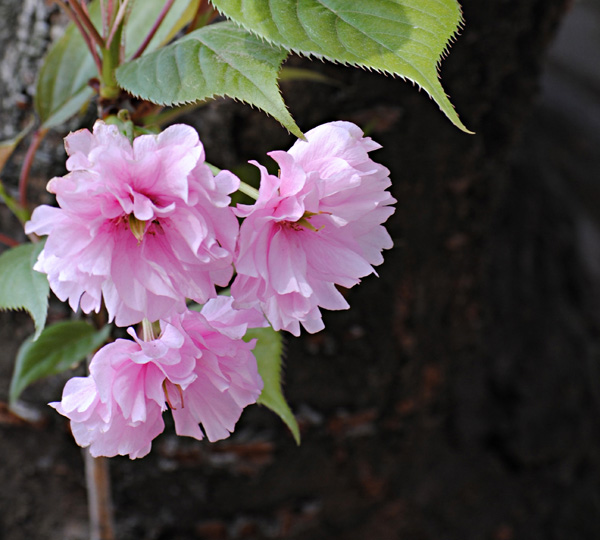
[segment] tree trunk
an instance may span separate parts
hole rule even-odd
[[[541,146],[517,146],[537,92],[544,55],[569,0],[463,0],[466,26],[441,66],[442,81],[466,126],[477,133],[469,137],[453,127],[426,95],[400,80],[318,61],[290,60],[335,78],[339,85],[287,82],[282,89],[301,130],[335,119],[351,120],[366,128],[384,148],[372,156],[390,168],[397,210],[388,225],[395,244],[378,273],[346,293],[352,310],[326,313],[323,333],[287,339],[286,394],[302,425],[303,443],[298,448],[276,416],[258,407],[247,409],[233,438],[213,445],[177,438],[169,428],[145,460],[113,459],[112,465],[118,539],[194,539],[281,538],[299,540],[580,539],[594,538],[600,530],[599,475],[597,322],[592,300],[595,285],[574,246],[580,207],[570,201],[537,163],[550,158]],[[0,538],[85,538],[83,465],[62,419],[49,412],[47,425],[37,430],[0,422],[4,466],[0,472]],[[199,129],[209,160],[228,169],[292,143],[287,133],[259,112],[223,99],[184,119]],[[19,69],[2,70],[0,120],[16,132],[29,110],[11,106],[19,94],[26,105],[32,81],[15,82],[14,73],[31,73],[31,63],[43,51],[39,46]],[[6,398],[11,359],[19,340],[30,330],[25,316],[1,314],[4,343],[0,399]],[[0,34],[2,64],[22,50],[11,32],[28,24],[21,15],[21,23],[5,27]],[[12,17],[34,5],[45,23],[54,11],[40,3],[1,0],[0,9]],[[59,398],[61,379],[33,387],[25,396],[35,403]],[[42,148],[43,156],[57,168],[58,135]],[[39,185],[50,176],[42,158],[33,171]],[[7,184],[16,185],[18,154],[8,168]],[[48,31],[38,23],[33,34],[44,44]],[[11,224],[1,207],[2,225]]]

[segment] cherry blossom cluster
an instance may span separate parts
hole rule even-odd
[[[380,147],[353,124],[344,121],[324,124],[306,133],[306,141],[298,140],[289,151],[270,152],[280,171],[276,177],[256,162],[262,176],[255,204],[232,207],[230,195],[240,187],[240,180],[228,170],[215,175],[205,162],[204,150],[196,132],[189,126],[175,124],[158,135],[142,135],[131,141],[115,127],[98,120],[92,132],[83,129],[65,137],[68,175],[50,180],[47,190],[56,195],[58,207],[39,206],[26,226],[26,232],[48,236],[34,269],[46,273],[55,296],[87,314],[105,306],[110,320],[122,328],[142,323],[142,339],[131,326],[127,331],[133,339],[118,339],[99,350],[91,360],[89,376],[73,378],[66,384],[61,401],[50,405],[70,420],[75,440],[96,456],[129,455],[132,459],[149,453],[152,440],[164,430],[163,413],[170,408],[177,434],[214,441],[230,435],[244,407],[257,401],[263,387],[252,350],[255,342],[242,339],[248,329],[267,325],[299,335],[301,325],[311,334],[324,328],[320,308],[338,310],[350,307],[336,286],[352,287],[383,262],[381,251],[392,247],[392,240],[382,225],[393,212],[388,169],[370,159],[368,153]],[[229,286],[232,296],[217,296],[217,288]],[[189,300],[203,306],[199,312],[188,309]]]

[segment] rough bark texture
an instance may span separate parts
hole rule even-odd
[[[517,144],[535,97],[546,50],[568,0],[463,0],[466,28],[442,66],[442,81],[467,126],[478,133],[469,137],[453,127],[426,96],[399,80],[315,61],[311,66],[342,82],[338,87],[292,82],[282,88],[301,129],[342,118],[371,126],[373,137],[385,147],[376,156],[391,169],[398,208],[388,226],[396,244],[378,273],[347,294],[352,311],[327,314],[325,332],[287,341],[286,393],[302,425],[303,443],[297,448],[282,424],[268,410],[250,408],[232,439],[212,445],[177,438],[169,431],[158,439],[150,456],[141,461],[111,460],[118,539],[284,539],[531,540],[596,538],[600,529],[600,461],[597,317],[597,258],[585,267],[582,262],[598,234],[585,184],[567,185],[561,172],[569,168],[568,151],[586,153],[582,139],[548,139],[546,125],[535,127]],[[0,409],[0,540],[86,538],[86,516],[83,462],[62,419],[49,412],[41,427],[14,425]],[[0,58],[2,66],[0,123],[4,136],[17,132],[27,113],[32,71],[48,40],[50,10],[39,1],[0,0]],[[220,101],[185,119],[198,128],[212,162],[229,168],[292,142],[275,123],[239,104]],[[16,346],[32,328],[25,315],[1,314],[0,399],[5,399]],[[59,165],[59,134],[45,145],[34,173],[38,188]],[[24,398],[37,405],[59,397],[63,377],[33,387]],[[19,154],[5,173],[6,184],[15,187]],[[0,207],[2,227],[17,227]],[[20,94],[25,109],[13,108]]]

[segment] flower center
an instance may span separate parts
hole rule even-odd
[[[146,231],[146,227],[147,221],[142,221],[137,219],[133,214],[128,215],[128,224],[131,231],[134,236],[138,241],[138,244],[142,242],[144,235]]]
[[[323,229],[325,225],[323,225],[317,229],[309,220],[314,216],[319,214],[323,212],[315,213],[306,211],[301,218],[294,222],[286,221],[281,222],[281,225],[294,230],[299,231],[306,229],[317,232]]]

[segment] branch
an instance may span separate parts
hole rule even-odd
[[[88,449],[84,449],[86,481],[88,496],[88,504],[90,523],[90,540],[115,540],[109,470],[109,463],[108,459],[103,457],[97,458],[92,457]]]

